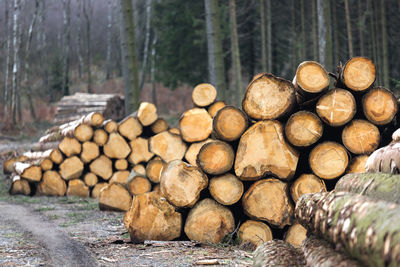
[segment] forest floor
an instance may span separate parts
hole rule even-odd
[[[97,200],[72,197],[39,197],[11,196],[7,194],[10,183],[0,171],[0,266],[119,266],[123,265],[132,266],[191,266],[202,265],[251,266],[252,260],[252,253],[240,249],[236,246],[204,244],[187,241],[159,242],[146,242],[139,244],[130,243],[129,235],[123,225],[123,213],[99,211]],[[15,142],[0,142],[0,155],[8,149],[24,149],[29,143]]]

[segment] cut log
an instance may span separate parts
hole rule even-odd
[[[128,211],[131,205],[132,199],[130,194],[124,186],[119,184],[113,183],[104,188],[100,191],[99,200],[99,204],[100,210],[105,210],[124,211]]]
[[[127,183],[127,187],[129,192],[134,196],[146,193],[151,191],[151,184],[149,180],[145,177],[138,175],[134,175]]]
[[[174,207],[165,200],[165,199],[155,192],[150,192],[141,195],[135,196],[131,206],[124,217],[124,225],[129,233],[132,242],[142,242],[146,240],[158,240],[167,241],[176,239],[181,235],[182,221],[182,215],[178,212],[176,212]]]
[[[197,156],[200,150],[203,145],[212,141],[214,140],[210,139],[206,139],[206,140],[199,142],[190,144],[190,145],[185,154],[185,157],[186,161],[192,165],[197,166]]]
[[[89,163],[90,162],[99,156],[100,153],[98,145],[96,143],[88,141],[87,141],[82,144],[82,151],[80,156],[81,160],[85,163]]]
[[[122,171],[118,171],[114,172],[110,180],[109,181],[110,185],[112,183],[117,183],[125,185],[127,184],[130,172],[126,170]]]
[[[331,126],[335,127],[344,125],[350,121],[354,116],[356,112],[356,104],[354,96],[348,91],[343,89],[335,88],[337,89],[330,90],[319,99],[316,105],[316,111],[320,118],[326,123]]]
[[[304,194],[319,192],[327,192],[326,187],[324,181],[318,177],[312,174],[303,174],[298,178],[297,178],[291,186],[290,191],[292,199],[295,203],[296,203],[299,198]]]
[[[37,188],[36,194],[40,195],[53,196],[63,196],[66,194],[67,188],[66,182],[64,181],[56,171],[48,171],[44,172],[42,180],[39,184]]]
[[[28,160],[29,158],[28,157],[24,155],[20,155],[17,159],[17,161],[22,162],[24,162]]]
[[[263,73],[253,80],[249,85],[242,103],[243,110],[245,111],[248,116],[256,120],[276,119],[287,115],[293,108],[296,101],[295,96],[295,90],[293,84],[286,80],[267,73]]]
[[[368,120],[374,124],[379,125],[384,125],[390,123],[394,118],[397,113],[398,109],[398,104],[396,99],[393,93],[387,89],[381,87],[377,87],[368,91],[363,97],[362,102],[364,114]]]
[[[97,183],[93,188],[91,193],[91,197],[97,199],[98,199],[100,194],[101,190],[109,185],[110,184],[106,183],[102,182],[104,183]]]
[[[116,132],[118,129],[118,123],[115,121],[110,119],[105,121],[104,120],[102,127],[107,133],[109,133]]]
[[[286,266],[299,267],[305,265],[304,257],[302,253],[291,245],[281,240],[272,240],[265,243],[259,246],[255,251],[253,255],[253,267],[265,267]]]
[[[397,130],[393,132],[392,137],[392,141],[397,142],[399,142],[400,140],[400,128],[398,129]]]
[[[166,167],[166,163],[163,161],[159,159],[153,159],[147,163],[146,170],[146,174],[149,180],[154,183],[160,183],[161,174],[164,167]]]
[[[114,132],[109,135],[108,142],[104,145],[103,150],[105,155],[110,158],[123,159],[127,157],[131,152],[131,149],[129,145],[122,136],[115,132]]]
[[[122,171],[127,169],[128,167],[128,161],[125,159],[118,159],[114,162],[114,166],[116,170]]]
[[[315,143],[322,137],[323,133],[323,124],[317,115],[311,112],[305,111],[299,111],[299,112],[292,114],[288,120],[285,126],[285,135],[289,142],[293,145],[299,147],[306,147],[311,145]]]
[[[179,125],[182,138],[187,142],[197,142],[202,141],[208,138],[212,131],[212,119],[208,112],[203,108],[193,108],[183,113],[180,119]]]
[[[109,180],[111,177],[113,173],[112,166],[112,161],[107,157],[103,155],[101,155],[90,164],[89,167],[91,172],[104,179],[105,180]]]
[[[246,114],[238,108],[231,106],[226,106],[217,112],[213,118],[213,130],[219,139],[227,141],[233,141],[239,139],[243,133],[248,127],[248,120]]]
[[[400,142],[394,142],[373,152],[369,157],[366,162],[365,167],[367,172],[379,172],[395,174],[400,174],[400,159],[399,155],[400,151]]]
[[[98,146],[104,146],[108,140],[108,134],[102,129],[96,129],[94,133],[93,140]]]
[[[68,137],[64,137],[60,144],[59,145],[59,149],[62,153],[68,157],[72,157],[71,156],[80,154],[82,149],[81,144],[77,139]]]
[[[52,161],[48,158],[43,158],[45,159],[41,160],[40,166],[43,172],[44,171],[52,170],[53,166],[53,161]]]
[[[146,102],[142,102],[139,107],[138,111],[137,112],[137,116],[140,123],[144,126],[149,126],[154,123],[157,119],[158,118],[157,109],[155,105],[151,103]]]
[[[299,200],[296,206],[296,217],[300,223],[310,231],[334,243],[337,247],[341,247],[353,258],[358,260],[363,264],[367,266],[396,266],[400,265],[400,229],[399,225],[400,217],[400,209],[399,205],[393,203],[371,199],[358,194],[353,194],[346,192],[339,192],[334,191],[327,193],[320,193],[303,195]]]
[[[198,166],[200,166],[202,170],[208,174],[215,175],[219,175],[228,172],[232,167],[234,162],[235,156],[234,152],[232,148],[228,143],[221,141],[212,141],[202,146],[197,156],[197,162]]]
[[[64,158],[62,154],[59,149],[53,149],[49,156],[49,157],[54,163],[59,164],[64,160]]]
[[[140,122],[132,115],[130,115],[120,122],[118,128],[118,132],[123,136],[130,140],[132,140],[136,138],[143,133],[143,128]]]
[[[267,221],[270,224],[279,228],[283,228],[285,225],[289,225],[292,223],[293,211],[293,207],[291,203],[287,191],[289,185],[275,178],[269,178],[267,179],[263,179],[252,184],[252,185],[243,196],[242,201],[243,209],[246,214],[252,218],[259,220]]]
[[[88,187],[92,187],[96,185],[98,182],[98,177],[93,173],[89,172],[85,174],[84,179],[83,179],[85,183]]]
[[[17,161],[17,159],[15,158],[12,158],[4,160],[3,165],[3,173],[6,174],[10,174],[14,172],[15,172],[14,165]]]
[[[79,124],[74,130],[74,137],[78,140],[82,142],[84,142],[88,141],[92,139],[94,133],[93,129],[90,125],[84,124]]]
[[[57,149],[59,144],[59,141],[52,141],[54,142],[49,142],[43,143],[37,142],[32,145],[31,150],[32,151],[38,152],[40,151],[44,151],[52,149]]]
[[[149,139],[149,150],[153,153],[160,157],[161,159],[167,163],[173,160],[177,159],[181,160],[185,154],[187,147],[185,143],[184,143],[179,135],[172,134],[169,132],[165,131],[154,136]]]
[[[347,61],[339,75],[340,83],[346,87],[354,91],[364,91],[371,87],[375,81],[376,77],[376,69],[374,63],[370,59],[363,57],[354,57]]]
[[[132,170],[141,175],[146,176],[146,171],[145,167],[141,164],[139,164],[135,165],[132,169]]]
[[[370,154],[378,148],[380,141],[380,133],[378,128],[373,124],[365,120],[353,120],[342,130],[342,141],[345,147],[351,152],[355,154]]]
[[[215,102],[209,106],[207,110],[208,110],[208,112],[212,118],[214,117],[218,110],[219,110],[226,106],[226,103],[222,101],[217,101]]]
[[[82,180],[78,179],[73,179],[68,182],[68,188],[66,194],[68,196],[74,196],[85,197],[89,197],[90,195],[89,187],[85,185],[85,184]]]
[[[154,155],[154,153],[150,151],[149,150],[149,140],[141,137],[138,137],[130,142],[129,144],[132,152],[131,153],[128,158],[129,162],[135,165],[140,163],[143,162],[147,163]]]
[[[314,95],[318,94],[328,89],[330,81],[328,74],[324,67],[320,64],[314,61],[304,61],[297,68],[295,77],[293,83],[295,87],[296,92],[304,96],[309,94]]]
[[[275,175],[281,179],[289,180],[294,176],[297,166],[299,156],[298,152],[285,142],[282,125],[277,121],[260,121],[252,126],[244,133],[240,139],[239,145],[236,154],[235,165],[234,167],[237,178],[238,177],[242,180],[256,180],[269,174]]]
[[[42,176],[42,171],[40,166],[37,166],[30,163],[16,162],[15,161],[14,166],[15,172],[22,178],[24,178],[29,181],[34,182],[38,182],[41,180]]]
[[[294,223],[294,224],[290,226],[285,234],[284,241],[292,245],[293,247],[297,248],[301,248],[303,240],[306,239],[307,230],[300,224],[298,223]]]
[[[191,209],[185,222],[184,231],[190,240],[217,244],[228,234],[232,233],[235,228],[235,221],[232,212],[227,208],[219,204],[213,200],[208,198],[197,203],[195,207]]]
[[[226,205],[232,205],[239,201],[243,195],[244,189],[243,183],[234,175],[228,173],[224,175],[211,178],[209,184],[209,190],[211,195],[215,200],[221,204]]]
[[[154,134],[157,134],[162,132],[168,130],[169,127],[167,122],[166,120],[162,118],[159,118],[151,125],[151,129]]]
[[[102,114],[98,112],[91,112],[83,117],[82,122],[83,124],[87,124],[94,127],[99,127],[103,124],[104,120],[104,118]]]
[[[168,131],[172,134],[179,135],[180,137],[181,134],[180,129],[175,127],[174,128],[170,128]]]
[[[82,161],[76,156],[72,156],[74,157],[67,158],[60,164],[59,168],[60,168],[59,172],[62,178],[66,180],[77,179],[78,177],[79,179],[82,174],[84,169],[84,165]]]
[[[347,173],[364,173],[367,171],[365,166],[369,156],[367,155],[363,155],[355,157],[350,161],[347,171],[345,172]]]
[[[193,91],[192,92],[192,100],[195,105],[199,107],[204,107],[208,106],[214,102],[217,96],[217,91],[215,87],[211,84],[207,83],[201,83],[194,87]]]
[[[188,164],[179,160],[175,160],[170,162],[162,173],[161,180],[160,184],[162,193],[167,199],[170,203],[177,207],[193,207],[198,200],[200,196],[200,192],[207,187],[208,183],[208,179],[206,175],[197,167]]]
[[[49,157],[52,151],[51,148],[50,150],[42,151],[32,152],[30,151],[23,153],[23,157],[24,156],[26,157],[26,161],[31,161],[40,160]]]
[[[271,230],[268,225],[262,222],[258,221],[250,220],[246,220],[240,227],[238,231],[238,235],[241,244],[248,242],[257,247],[263,243],[272,240],[273,238]]]
[[[162,195],[160,184],[155,184],[153,187],[152,191],[157,193],[164,198],[163,193]]]
[[[27,196],[31,194],[31,189],[28,181],[24,179],[21,179],[20,176],[16,175],[12,177],[12,184],[10,189],[9,192],[12,195],[25,195]]]
[[[309,156],[309,164],[314,174],[321,178],[326,179],[334,179],[342,175],[345,171],[348,165],[349,160],[347,152],[345,148],[341,145],[337,143],[328,141],[320,144],[313,148]]]

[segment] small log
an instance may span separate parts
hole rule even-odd
[[[178,212],[176,212],[174,207],[165,200],[165,199],[155,192],[150,192],[141,195],[135,196],[131,206],[124,216],[124,225],[129,233],[132,242],[142,242],[146,240],[156,240],[167,241],[176,239],[181,235],[182,221],[182,215]]]
[[[263,243],[269,241],[273,239],[273,236],[270,227],[266,224],[262,222],[258,221],[250,220],[246,220],[240,227],[238,231],[238,236],[240,240],[240,243],[243,244],[248,242],[257,247]]]
[[[297,93],[303,96],[311,95],[315,95],[320,93],[328,89],[330,81],[328,74],[324,67],[320,64],[314,61],[304,61],[298,66],[293,83],[295,87]]]
[[[199,152],[203,145],[212,141],[214,140],[210,139],[206,139],[206,140],[199,142],[190,144],[190,145],[185,154],[185,158],[187,162],[191,164],[191,165],[198,166],[197,161],[197,156]]]
[[[297,178],[291,186],[290,189],[291,196],[293,201],[296,203],[299,198],[304,194],[319,192],[326,192],[327,190],[324,181],[318,177],[312,174],[303,174],[298,178]]]
[[[102,127],[106,132],[110,134],[110,133],[115,132],[118,130],[118,123],[111,119],[104,121]]]
[[[58,147],[61,152],[68,157],[70,157],[74,155],[79,155],[81,152],[81,148],[82,150],[81,144],[77,139],[68,137],[64,137],[62,141],[60,142],[59,147]]]
[[[82,175],[84,169],[84,165],[82,161],[76,156],[71,157],[67,158],[60,164],[59,168],[59,172],[62,178],[66,180],[77,179]]]
[[[146,193],[151,191],[151,184],[149,180],[145,177],[138,175],[134,175],[131,180],[130,178],[127,183],[127,185],[128,191],[134,196]]]
[[[348,155],[346,149],[341,145],[337,143],[327,141],[329,142],[324,142],[314,147],[309,155],[309,164],[314,174],[321,178],[326,179],[333,179],[337,178],[343,174],[347,168],[349,161]]]
[[[157,109],[155,105],[151,103],[146,102],[142,102],[139,107],[138,111],[137,112],[137,116],[140,123],[144,126],[149,126],[154,123],[157,119],[158,118]]]
[[[104,118],[102,114],[98,112],[92,112],[83,117],[82,122],[83,124],[87,124],[94,127],[99,127],[103,124],[104,120]]]
[[[102,129],[96,129],[94,133],[93,140],[98,146],[103,146],[107,143],[108,139],[108,134]]]
[[[92,187],[96,185],[98,182],[98,177],[93,173],[89,172],[85,174],[84,179],[83,179],[85,183],[88,187]]]
[[[109,180],[111,177],[113,173],[112,166],[112,161],[107,157],[103,155],[101,155],[96,159],[89,165],[90,171],[100,177],[105,180]]]
[[[57,149],[59,144],[59,141],[54,141],[52,142],[48,142],[42,143],[38,142],[33,144],[31,148],[31,151],[37,151],[37,152],[41,151],[45,151],[51,149]]]
[[[16,175],[15,174],[12,178],[12,184],[10,189],[9,192],[12,195],[25,195],[27,196],[31,194],[31,189],[28,181],[24,179],[21,179],[20,176]]]
[[[173,160],[177,160],[177,159],[181,160],[185,154],[187,147],[185,143],[182,140],[180,136],[165,131],[154,136],[149,139],[149,150],[153,153],[158,156],[167,163]]]
[[[380,133],[378,128],[373,124],[365,120],[353,120],[348,124],[346,125],[342,132],[342,141],[345,147],[351,152],[355,154],[370,154],[378,148],[380,141]]]
[[[359,156],[352,158],[346,171],[346,173],[364,173],[367,171],[365,166],[369,156],[367,155],[363,155]]]
[[[277,119],[286,115],[291,111],[294,106],[296,101],[295,96],[295,90],[293,84],[286,80],[267,73],[263,73],[253,80],[248,87],[242,103],[243,111],[251,118],[257,120]]]
[[[211,178],[209,184],[209,190],[211,195],[215,200],[221,204],[226,205],[232,205],[238,202],[241,198],[244,192],[244,188],[243,184],[237,177],[233,175],[228,173],[223,175]]]
[[[79,124],[74,130],[74,137],[81,142],[85,142],[91,140],[93,136],[94,132],[92,127],[90,125],[84,124]]]
[[[66,182],[61,178],[58,172],[54,171],[47,171],[43,173],[43,177],[37,188],[36,194],[38,195],[55,196],[63,196],[66,194],[67,188]]]
[[[301,248],[302,246],[303,240],[307,239],[306,238],[307,233],[307,229],[302,226],[302,225],[298,223],[294,223],[294,224],[290,226],[285,234],[284,239],[284,241],[290,244],[294,247],[297,248]]]
[[[158,118],[151,126],[151,129],[154,134],[156,134],[160,133],[164,131],[167,131],[169,127],[167,122],[166,120],[162,118]]]
[[[109,185],[110,184],[106,183],[102,182],[103,183],[97,183],[93,188],[91,193],[91,197],[97,199],[98,199],[100,194],[101,190]]]
[[[400,142],[394,142],[384,147],[380,148],[372,153],[367,160],[365,167],[367,172],[379,172],[395,174],[400,174],[400,157],[398,156],[400,152]]]
[[[15,172],[14,165],[17,161],[17,159],[15,158],[12,158],[4,160],[3,165],[3,173],[6,174],[10,174],[14,172]]]
[[[146,168],[146,174],[149,180],[154,183],[160,183],[161,174],[163,170],[164,167],[166,167],[166,163],[163,161],[159,159],[153,159],[148,162]]]
[[[172,134],[174,134],[180,136],[181,134],[180,129],[175,127],[174,128],[170,128],[168,131]]]
[[[17,160],[17,161],[22,162],[24,162],[28,160],[30,158],[26,157],[28,156],[22,155],[18,157]]]
[[[185,222],[184,231],[190,240],[195,241],[212,243],[216,244],[220,242],[227,234],[232,233],[235,228],[235,221],[232,212],[227,208],[219,204],[214,200],[207,198],[198,203],[191,209]]]
[[[305,111],[299,111],[299,112],[292,114],[288,120],[285,126],[285,135],[289,142],[293,145],[299,147],[306,147],[311,145],[315,143],[322,137],[323,133],[323,124],[317,115],[311,112]]]
[[[291,245],[281,240],[276,240],[276,239],[264,243],[258,247],[255,251],[253,255],[253,267],[265,267],[286,266],[299,267],[305,265],[304,257],[302,253]]]
[[[232,167],[234,162],[235,156],[234,152],[232,148],[228,143],[221,141],[212,141],[202,146],[197,156],[197,162],[198,166],[200,166],[202,170],[208,174],[215,175],[219,175],[228,172]]]
[[[81,160],[85,163],[89,163],[100,155],[99,147],[96,143],[88,141],[87,141],[82,144],[82,151],[80,156]]]
[[[127,157],[131,152],[131,149],[129,145],[122,136],[115,132],[110,134],[107,143],[104,145],[103,150],[105,155],[110,158],[123,159]]]
[[[117,183],[125,185],[127,184],[130,172],[126,170],[122,171],[118,171],[114,172],[110,180],[109,181],[110,185],[112,183]]]
[[[41,180],[42,176],[42,171],[40,166],[33,165],[32,163],[15,162],[14,165],[15,172],[22,178],[24,178],[29,181],[34,182],[38,182]]]
[[[195,105],[199,107],[204,107],[208,106],[214,102],[217,96],[217,91],[215,87],[211,84],[207,83],[201,83],[194,87],[193,91],[192,92],[192,100]]]
[[[243,196],[242,201],[243,209],[244,213],[254,219],[266,221],[270,224],[279,228],[282,228],[286,225],[291,225],[293,214],[293,207],[291,203],[287,191],[289,185],[275,178],[269,178],[260,180],[252,184],[252,185]]]
[[[214,116],[217,112],[219,110],[226,106],[226,103],[222,101],[217,101],[215,102],[209,106],[207,110],[211,117],[213,118]]]
[[[125,159],[117,159],[114,163],[114,165],[115,169],[120,171],[127,170],[128,166],[128,161]]]
[[[183,113],[180,119],[179,125],[182,138],[187,142],[197,142],[202,141],[208,138],[212,131],[212,119],[208,112],[203,108],[195,108],[188,110]]]
[[[144,166],[142,164],[138,164],[136,165],[131,169],[135,172],[141,175],[146,176],[147,174],[146,175],[146,170]]]
[[[118,132],[123,136],[130,140],[132,140],[136,138],[142,134],[143,130],[143,128],[140,122],[132,115],[130,115],[120,122],[118,128]]]
[[[233,141],[239,139],[244,132],[248,127],[248,120],[246,114],[238,108],[231,106],[226,106],[217,112],[213,118],[213,130],[217,137],[222,140],[229,141]]]
[[[74,196],[85,197],[89,197],[90,195],[89,187],[85,185],[85,184],[82,180],[78,179],[73,179],[68,182],[68,186],[66,194],[68,196]]]
[[[53,160],[52,162],[49,158],[46,158],[42,159],[40,163],[40,166],[43,172],[44,171],[52,170],[53,166]]]
[[[335,88],[337,89],[330,90],[319,99],[316,105],[316,111],[319,117],[326,123],[331,126],[335,127],[344,125],[350,121],[354,116],[356,112],[356,104],[354,96],[348,91],[343,89]]]
[[[149,150],[149,140],[141,137],[138,137],[130,142],[129,144],[132,152],[129,156],[128,159],[129,162],[135,165],[140,163],[143,162],[147,163],[154,155],[154,153],[150,151]]]
[[[366,90],[372,86],[375,81],[376,77],[376,69],[374,63],[370,59],[363,57],[354,57],[349,59],[343,67],[339,75],[339,80],[340,84],[345,86],[345,87],[357,92]]]
[[[206,175],[197,167],[188,164],[182,161],[178,160],[170,161],[162,173],[161,180],[160,184],[162,193],[167,199],[170,203],[177,207],[193,207],[198,200],[200,196],[200,192],[207,187],[208,183],[208,179]]]
[[[377,87],[368,91],[364,96],[362,100],[363,110],[364,114],[369,121],[376,125],[385,125],[391,122],[394,118],[397,113],[398,109],[398,105],[397,100],[393,93],[387,89],[382,87]]]
[[[53,149],[49,156],[49,157],[54,163],[59,164],[64,160],[64,158],[62,154],[59,149]]]
[[[124,186],[119,184],[113,183],[104,188],[100,191],[99,200],[99,204],[100,210],[126,211],[128,211],[131,205],[132,199],[130,194]]]

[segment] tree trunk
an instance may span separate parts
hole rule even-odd
[[[363,33],[365,25],[365,16],[366,10],[364,9],[363,2],[362,0],[358,0],[358,24],[359,42],[360,56],[366,56],[365,52],[364,43],[364,33]]]
[[[161,118],[159,118],[151,125],[151,129],[154,134],[157,134],[168,130],[169,126],[168,127],[168,123],[165,119]]]
[[[133,115],[129,115],[131,116],[128,116],[119,123],[118,128],[118,132],[129,140],[133,140],[137,137],[141,135],[143,131],[143,128],[137,118],[136,119]]]
[[[265,243],[258,247],[254,253],[253,260],[253,267],[262,267],[285,266],[291,266],[295,267],[304,266],[305,262],[304,257],[300,251],[296,249],[291,245],[281,240],[272,240]]]
[[[142,102],[139,107],[137,113],[137,117],[139,121],[144,127],[149,126],[155,122],[158,119],[157,108],[154,104],[147,102]]]
[[[208,62],[208,67],[209,79],[210,83],[216,86],[217,86],[216,64],[215,59],[215,45],[213,40],[214,38],[214,31],[212,19],[211,0],[204,0],[205,6],[205,14],[206,26],[207,40]],[[217,89],[221,90],[220,88]]]
[[[123,159],[127,157],[131,152],[131,149],[128,144],[123,137],[119,134],[115,132],[114,132],[109,135],[108,142],[104,145],[103,149],[104,155],[105,155],[110,158]]]
[[[271,14],[272,9],[271,0],[266,0],[266,12],[267,12],[266,16],[266,20],[267,40],[267,72],[271,72],[270,73],[273,71],[272,68],[272,12]]]
[[[68,188],[66,194],[68,196],[77,196],[85,198],[85,197],[89,197],[90,194],[89,187],[85,185],[85,184],[82,180],[78,179],[74,179],[68,182]]]
[[[9,28],[9,4],[8,0],[6,0],[5,3],[5,25],[7,42],[6,43],[6,51],[5,49],[6,55],[4,77],[5,77],[4,81],[5,85],[4,86],[4,118],[8,118],[9,108],[10,107],[9,102],[10,95],[9,88],[9,83],[8,85],[9,79],[9,75],[11,51],[11,44],[10,46],[11,40],[11,36]]]
[[[313,59],[314,61],[318,61],[319,59],[318,36],[319,30],[317,19],[318,17],[316,3],[317,0],[311,0],[312,2],[312,34],[313,52]]]
[[[151,49],[151,61],[150,74],[151,90],[152,100],[153,104],[157,106],[158,104],[157,99],[155,79],[155,69],[156,51],[157,38],[157,34],[158,33],[154,32]]]
[[[324,14],[325,4],[325,0],[316,0],[317,2],[317,6],[318,26],[318,33],[319,61],[323,66],[327,67],[326,63],[326,52],[327,54],[326,47],[326,38],[327,32],[325,20],[326,19]]]
[[[345,6],[346,19],[347,35],[348,45],[349,57],[352,58],[353,56],[353,47],[352,34],[350,16],[350,12],[349,7],[348,0],[344,0]]]
[[[387,173],[396,174],[400,173],[400,169],[399,152],[399,144],[400,143],[396,142],[381,148],[372,153],[368,159],[365,166],[367,172],[380,172]]]
[[[338,2],[336,1],[332,1],[332,12],[333,26],[332,24],[333,30],[333,34],[334,52],[334,62],[340,62],[340,45],[339,32],[340,32],[338,24],[340,19],[337,14],[337,8]]]
[[[83,60],[81,48],[81,38],[82,32],[81,34],[82,21],[81,17],[83,16],[81,15],[82,9],[82,1],[85,1],[83,0],[76,0],[78,1],[77,20],[77,47],[78,65],[78,74],[80,79],[82,78],[83,64]]]
[[[242,83],[241,64],[240,60],[239,43],[237,30],[236,11],[236,5],[235,0],[229,0],[230,27],[231,41],[231,51],[233,70],[233,82],[235,90],[233,91],[236,92],[230,95],[237,96],[230,102],[237,104],[235,105],[240,106],[241,101],[243,97]]]
[[[305,11],[304,0],[300,0],[300,12],[301,16],[300,17],[301,33],[300,37],[301,36],[300,40],[301,44],[300,55],[301,59],[305,59],[307,58],[306,53],[306,39],[305,20]]]
[[[141,70],[140,86],[139,84],[140,91],[142,90],[145,82],[146,73],[147,71],[148,59],[148,55],[151,30],[150,28],[151,24],[152,6],[152,0],[148,0],[147,2],[146,0],[146,17],[145,34],[145,38],[143,52],[143,58]]]
[[[86,6],[86,1],[84,2],[83,9],[83,13],[85,17],[86,23],[86,51],[87,71],[87,92],[89,93],[93,93],[92,83],[91,70],[91,48],[92,50],[91,43],[91,28],[92,10],[93,12],[92,7],[91,0],[87,0],[87,4]]]
[[[113,21],[113,17],[114,5],[113,6],[114,1],[110,0],[108,2],[108,12],[107,19],[108,17],[107,28],[107,41],[106,60],[106,80],[109,80],[111,76],[111,60],[112,40]]]
[[[35,165],[31,163],[16,162],[14,165],[15,172],[22,178],[24,178],[29,181],[34,182],[39,182],[42,178],[42,171],[40,167]]]
[[[70,15],[71,11],[70,4],[70,0],[63,0],[63,51],[63,76],[62,89],[63,95],[68,95],[70,94],[69,87],[69,73],[70,51]]]
[[[112,161],[107,157],[103,155],[102,155],[96,159],[89,165],[90,171],[100,177],[105,180],[109,180],[111,177],[113,173],[112,165]]]
[[[265,4],[265,0],[260,0],[260,21],[261,41],[261,65],[262,67],[261,71],[263,72],[267,72],[267,60],[266,35],[266,25]]]
[[[287,231],[284,236],[284,241],[290,244],[294,247],[297,248],[301,248],[302,244],[302,242],[306,239],[307,229],[306,229],[298,223],[297,222],[293,224],[292,224]]]
[[[166,168],[167,164],[163,161],[160,159],[152,159],[154,160],[149,161],[146,167],[146,174],[150,181],[154,183],[160,183],[160,180],[163,169]]]
[[[390,79],[389,66],[389,56],[387,36],[386,21],[385,0],[381,0],[381,22],[382,42],[382,50],[383,56],[382,54],[383,62],[383,83],[386,88],[390,88],[390,82],[389,77]]]
[[[20,67],[19,55],[20,41],[19,35],[20,27],[20,20],[21,0],[14,0],[13,28],[13,60],[12,83],[11,107],[12,111],[12,120],[15,125],[17,121],[17,100],[19,93],[19,80],[18,76],[21,74],[19,73]]]
[[[13,195],[17,195],[17,194],[29,196],[31,193],[31,189],[28,181],[24,179],[21,179],[21,177],[17,175],[13,175],[12,178],[12,185],[9,191],[10,194]]]
[[[128,190],[131,194],[131,195],[135,196],[146,193],[151,191],[151,183],[148,178],[139,175],[132,177],[130,180],[131,177],[128,178],[127,186]]]
[[[199,166],[197,163],[197,156],[202,146],[207,143],[213,141],[212,139],[207,139],[203,141],[190,144],[189,148],[186,150],[185,155],[185,160],[189,163],[194,166]]]
[[[99,146],[95,143],[93,142],[87,141],[82,144],[82,151],[80,156],[81,160],[85,163],[89,163],[93,160],[97,158],[100,154]]]
[[[63,196],[66,194],[67,188],[66,183],[60,176],[57,171],[49,171],[51,170],[44,172],[42,180],[38,185],[36,193],[37,195],[54,196]]]
[[[59,168],[59,172],[62,178],[66,180],[76,179],[80,178],[82,174],[84,169],[84,165],[82,161],[76,155],[72,157],[67,158],[60,164]]]
[[[81,146],[80,142],[76,139],[72,137],[64,137],[62,141],[60,142],[59,146],[59,150],[65,155],[68,157],[80,154],[81,150]]]
[[[132,153],[129,155],[128,160],[131,163],[135,165],[141,163],[141,162],[146,163],[154,156],[154,153],[149,150],[149,140],[141,137],[139,137],[134,140],[132,140],[129,144],[131,148]]]

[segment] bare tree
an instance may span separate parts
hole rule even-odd
[[[331,28],[330,22],[331,24],[330,13],[330,4],[329,0],[317,0],[318,27],[319,49],[319,61],[328,69],[332,69],[332,47]]]
[[[311,0],[312,2],[312,31],[313,49],[313,59],[317,61],[318,61],[318,55],[319,51],[318,46],[318,28],[317,17],[318,17],[316,5],[316,0]]]
[[[92,87],[91,74],[91,20],[93,11],[92,7],[91,0],[86,0],[83,6],[83,13],[85,18],[86,24],[86,51],[87,71],[87,92],[89,93],[93,93]]]
[[[215,85],[217,84],[216,69],[216,63],[214,59],[215,49],[214,43],[213,38],[214,40],[214,34],[212,21],[211,8],[211,0],[205,0],[205,4],[206,26],[207,38],[208,60],[208,67],[209,79],[210,83]]]
[[[271,8],[272,10],[271,0],[266,0],[266,12],[267,10],[266,19],[267,26],[266,24],[267,32],[267,70],[270,72],[272,72],[272,21]]]
[[[262,71],[265,72],[267,71],[267,57],[266,52],[267,54],[266,43],[266,35],[265,9],[265,0],[260,0],[260,19],[261,43],[261,61]]]
[[[233,76],[232,74],[234,89],[235,87],[234,93],[230,95],[237,96],[233,99],[236,105],[240,106],[241,100],[243,96],[242,85],[242,80],[241,67],[240,56],[238,36],[237,30],[236,9],[236,5],[235,0],[229,0],[230,27],[231,43],[231,52],[233,71]]]
[[[146,72],[147,70],[148,54],[150,38],[150,25],[152,10],[152,0],[147,0],[146,5],[146,17],[145,34],[145,38],[143,56],[143,60],[141,70],[140,89],[141,91],[144,85]]]
[[[78,74],[80,79],[82,78],[83,62],[83,60],[81,48],[81,39],[82,33],[81,29],[82,21],[82,14],[81,16],[82,8],[82,1],[84,0],[77,0],[78,4],[77,17],[77,47],[78,65]]]
[[[9,105],[9,85],[8,87],[9,76],[10,60],[11,50],[10,39],[11,41],[10,35],[8,21],[9,23],[9,4],[8,0],[6,0],[5,3],[5,19],[6,39],[7,37],[6,46],[6,55],[5,68],[5,72],[4,70],[5,75],[4,84],[5,82],[4,89],[4,117],[6,118],[8,117]]]
[[[157,106],[157,97],[155,83],[155,68],[156,50],[157,38],[157,34],[158,33],[154,32],[153,41],[152,39],[151,55],[151,59],[150,76],[150,80],[152,87],[152,98],[153,104]]]
[[[106,80],[110,79],[111,73],[111,64],[110,57],[111,59],[112,42],[113,18],[113,14],[114,4],[113,6],[114,1],[110,0],[108,0],[108,10],[107,33],[107,43],[106,62]]]
[[[39,58],[40,71],[42,76],[43,81],[43,85],[44,91],[47,92],[47,96],[48,94],[50,100],[52,100],[52,95],[50,91],[49,92],[48,79],[48,69],[47,58],[46,47],[47,43],[46,20],[46,0],[42,0],[38,3],[40,3],[40,11],[38,15],[38,30],[37,39]]]
[[[345,5],[346,21],[347,31],[347,36],[348,44],[349,56],[350,58],[353,57],[353,47],[352,34],[351,25],[350,16],[350,12],[349,7],[348,0],[346,0],[344,1]]]
[[[382,42],[382,50],[383,56],[382,54],[383,60],[383,83],[386,88],[389,88],[389,72],[388,51],[387,36],[386,21],[385,0],[381,0],[381,22]]]
[[[301,58],[303,61],[306,57],[306,42],[305,23],[305,11],[304,0],[300,0],[300,15],[301,33],[301,47],[300,52]]]
[[[18,76],[20,73],[20,65],[19,56],[20,42],[19,33],[20,29],[19,27],[20,22],[21,0],[14,0],[13,26],[13,60],[12,83],[12,93],[11,100],[12,116],[12,120],[14,124],[16,123],[17,109],[17,96],[20,92],[19,91],[19,81]]]

